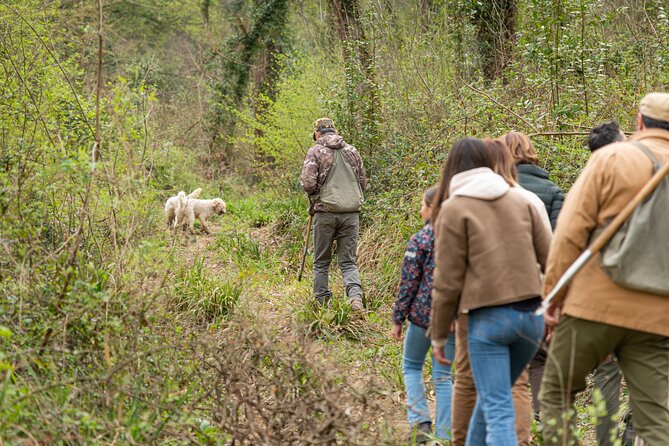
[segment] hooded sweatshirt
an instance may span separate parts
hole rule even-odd
[[[341,150],[345,159],[355,172],[361,191],[364,192],[366,185],[365,171],[361,157],[357,150],[351,145],[347,144],[341,136],[334,132],[330,132],[323,135],[317,140],[316,144],[309,149],[305,158],[301,175],[301,183],[302,187],[312,200],[316,202],[313,209],[316,212],[325,212],[325,208],[322,203],[318,203],[315,199],[319,194],[322,187],[333,164],[334,158],[334,150]]]
[[[485,307],[509,304],[541,296],[541,282],[538,264],[544,269],[552,232],[535,206],[516,188],[511,188],[504,179],[487,168],[479,168],[466,171],[456,175],[452,178],[449,190],[449,199],[443,203],[434,225],[435,233],[435,266],[431,314],[431,335],[435,345],[439,345],[447,338],[451,322],[461,313]]]

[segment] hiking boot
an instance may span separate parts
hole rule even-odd
[[[361,299],[354,299],[350,301],[351,309],[353,312],[360,313],[364,312],[364,307]]]
[[[330,302],[331,294],[327,294],[329,295],[320,296],[316,296],[315,299],[318,305],[326,308],[330,307]]]
[[[632,412],[628,411],[624,418],[625,429],[624,429],[622,437],[622,442],[623,446],[633,446],[635,442],[636,437],[635,430],[633,425],[632,416]]]
[[[408,445],[417,445],[426,444],[430,440],[431,432],[431,422],[422,422],[418,424],[413,426],[410,434],[409,441]]]

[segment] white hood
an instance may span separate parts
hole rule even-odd
[[[482,167],[468,170],[457,174],[452,177],[449,188],[449,197],[463,196],[486,200],[494,200],[506,194],[511,188],[502,177],[486,167]]]

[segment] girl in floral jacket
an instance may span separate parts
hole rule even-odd
[[[423,379],[423,369],[427,353],[430,348],[430,341],[426,333],[430,321],[431,295],[433,279],[434,261],[433,253],[434,233],[429,220],[433,207],[433,200],[437,191],[437,187],[432,187],[424,192],[420,214],[424,224],[423,228],[411,238],[404,256],[399,293],[393,310],[393,326],[390,337],[402,342],[402,325],[408,318],[408,326],[404,340],[403,363],[403,374],[407,398],[408,421],[412,428],[412,441],[419,443],[427,440],[431,429],[431,419]],[[432,378],[436,396],[436,421],[435,436],[445,439],[450,439],[451,402],[452,382],[451,365],[444,365],[433,360]],[[445,352],[452,361],[454,354],[454,336],[450,335]]]

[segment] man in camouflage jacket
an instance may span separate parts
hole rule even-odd
[[[327,211],[325,205],[317,199],[333,165],[335,150],[340,150],[346,162],[353,169],[361,191],[364,192],[366,185],[365,173],[361,157],[356,149],[345,142],[337,133],[331,118],[321,118],[315,121],[313,137],[316,142],[307,152],[301,175],[301,185],[310,198],[310,211],[314,216],[313,228],[314,232],[314,296],[320,304],[327,304],[332,294],[329,288],[329,271],[332,255],[333,242],[337,241],[337,256],[346,289],[346,293],[354,310],[359,311],[363,310],[362,299],[362,288],[356,262],[357,239],[359,228],[359,212],[336,213]]]

